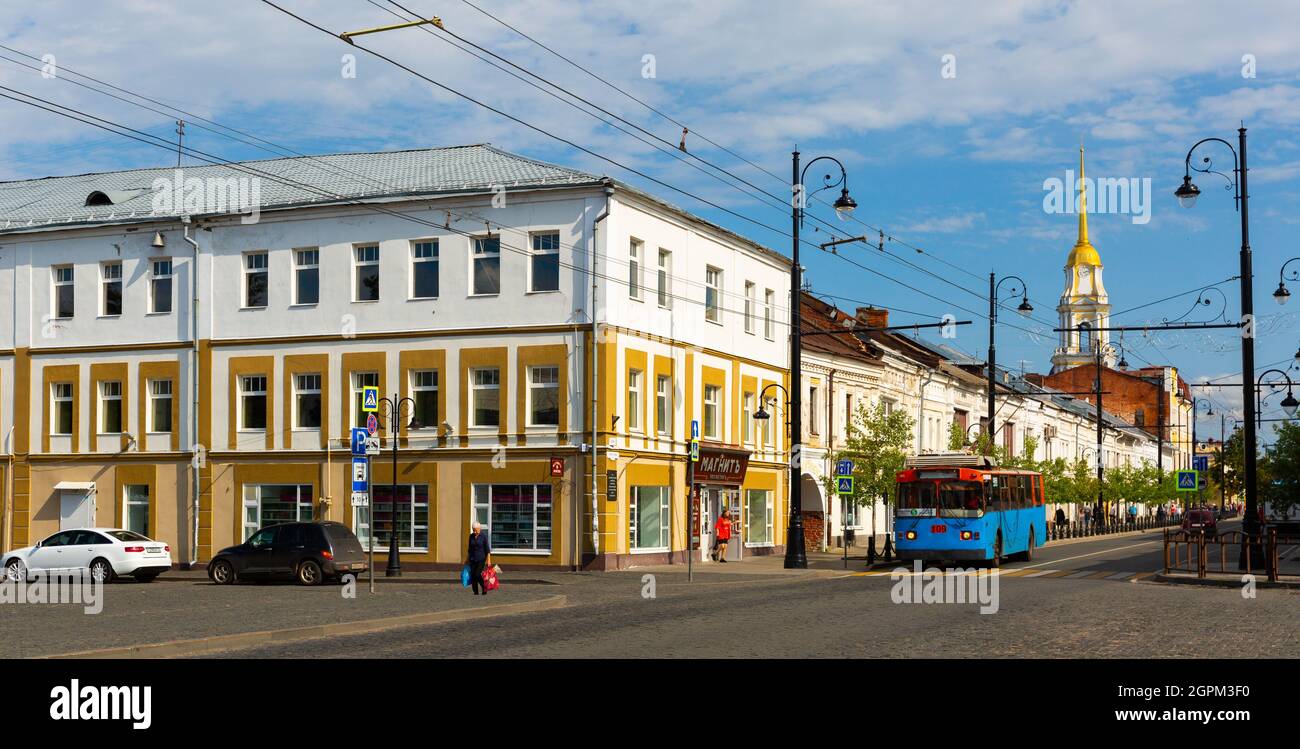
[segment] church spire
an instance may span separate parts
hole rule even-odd
[[[1077,245],[1081,246],[1089,245],[1087,221],[1087,197],[1084,161],[1084,148],[1081,143],[1079,151],[1079,175],[1081,193],[1078,226],[1078,234]]]

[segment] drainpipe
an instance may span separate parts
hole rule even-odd
[[[598,248],[597,231],[599,223],[610,215],[611,199],[614,192],[612,180],[605,179],[604,184],[605,208],[592,222],[592,239],[589,257],[590,261],[591,293],[589,316],[591,320],[591,342],[589,358],[592,375],[592,386],[590,396],[591,430],[591,537],[594,557],[599,556],[600,543],[598,478],[598,447],[599,433],[598,404],[599,382],[597,353],[598,349],[599,329],[596,313],[597,290],[598,286],[596,261]]]
[[[828,375],[828,390],[826,403],[827,413],[827,437],[826,456],[824,460],[824,475],[833,475],[834,459],[834,410],[835,404],[834,381],[836,370],[831,368]],[[828,542],[829,528],[823,528],[822,552],[828,551]],[[830,516],[831,498],[827,496],[825,517]],[[846,509],[847,502],[841,501],[841,510]],[[841,528],[845,528],[845,518],[841,518]]]
[[[192,299],[190,312],[192,333],[191,367],[192,399],[190,418],[192,441],[191,453],[193,536],[190,551],[190,568],[196,567],[198,560],[200,493],[199,437],[198,416],[200,392],[199,364],[200,360],[199,347],[199,261],[200,251],[199,244],[190,236],[191,218],[187,215],[182,218],[184,241],[191,245],[193,249],[191,280]]]
[[[6,485],[4,515],[4,534],[2,546],[4,551],[8,551],[11,546],[12,538],[13,486],[14,488],[13,473],[16,457],[13,450],[13,437],[16,426],[11,426],[6,436],[5,440],[7,447],[6,467],[5,476]]]

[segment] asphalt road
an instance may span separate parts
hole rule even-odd
[[[572,605],[562,610],[316,640],[228,652],[229,657],[503,658],[824,657],[1195,657],[1245,654],[1261,657],[1300,657],[1300,593],[1261,588],[1249,599],[1239,589],[1164,585],[1143,579],[1162,566],[1163,545],[1157,536],[1131,536],[1082,541],[1039,550],[1033,562],[1007,564],[996,582],[996,613],[981,613],[980,603],[895,603],[897,585],[914,585],[910,575],[846,573],[818,577],[754,576],[699,574],[693,584],[677,573],[656,573],[655,597],[645,598],[643,574],[635,570],[585,577],[563,588]],[[952,581],[971,581],[971,574],[953,574]],[[1234,643],[1228,651],[1214,643]]]

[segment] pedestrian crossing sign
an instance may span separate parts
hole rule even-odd
[[[1194,470],[1179,470],[1177,473],[1177,491],[1195,491],[1198,487],[1198,471]]]
[[[854,491],[854,476],[836,476],[837,493],[843,495],[852,494]]]
[[[378,411],[378,407],[379,395],[377,386],[363,386],[363,396],[362,411],[366,413],[374,413]]]

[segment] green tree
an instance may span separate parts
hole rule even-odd
[[[872,407],[860,405],[847,427],[848,434],[844,448],[835,453],[834,460],[851,460],[854,465],[854,492],[845,499],[854,505],[871,507],[878,498],[888,503],[895,484],[896,473],[903,469],[905,458],[913,437],[914,418],[901,409],[887,410],[883,402],[878,402]],[[837,497],[835,478],[826,477],[827,497]],[[875,535],[875,513],[871,512],[871,534]]]
[[[1300,424],[1288,421],[1275,426],[1274,430],[1277,438],[1273,444],[1266,449],[1260,465],[1260,494],[1263,499],[1283,511],[1289,510],[1293,505],[1300,504]]]

